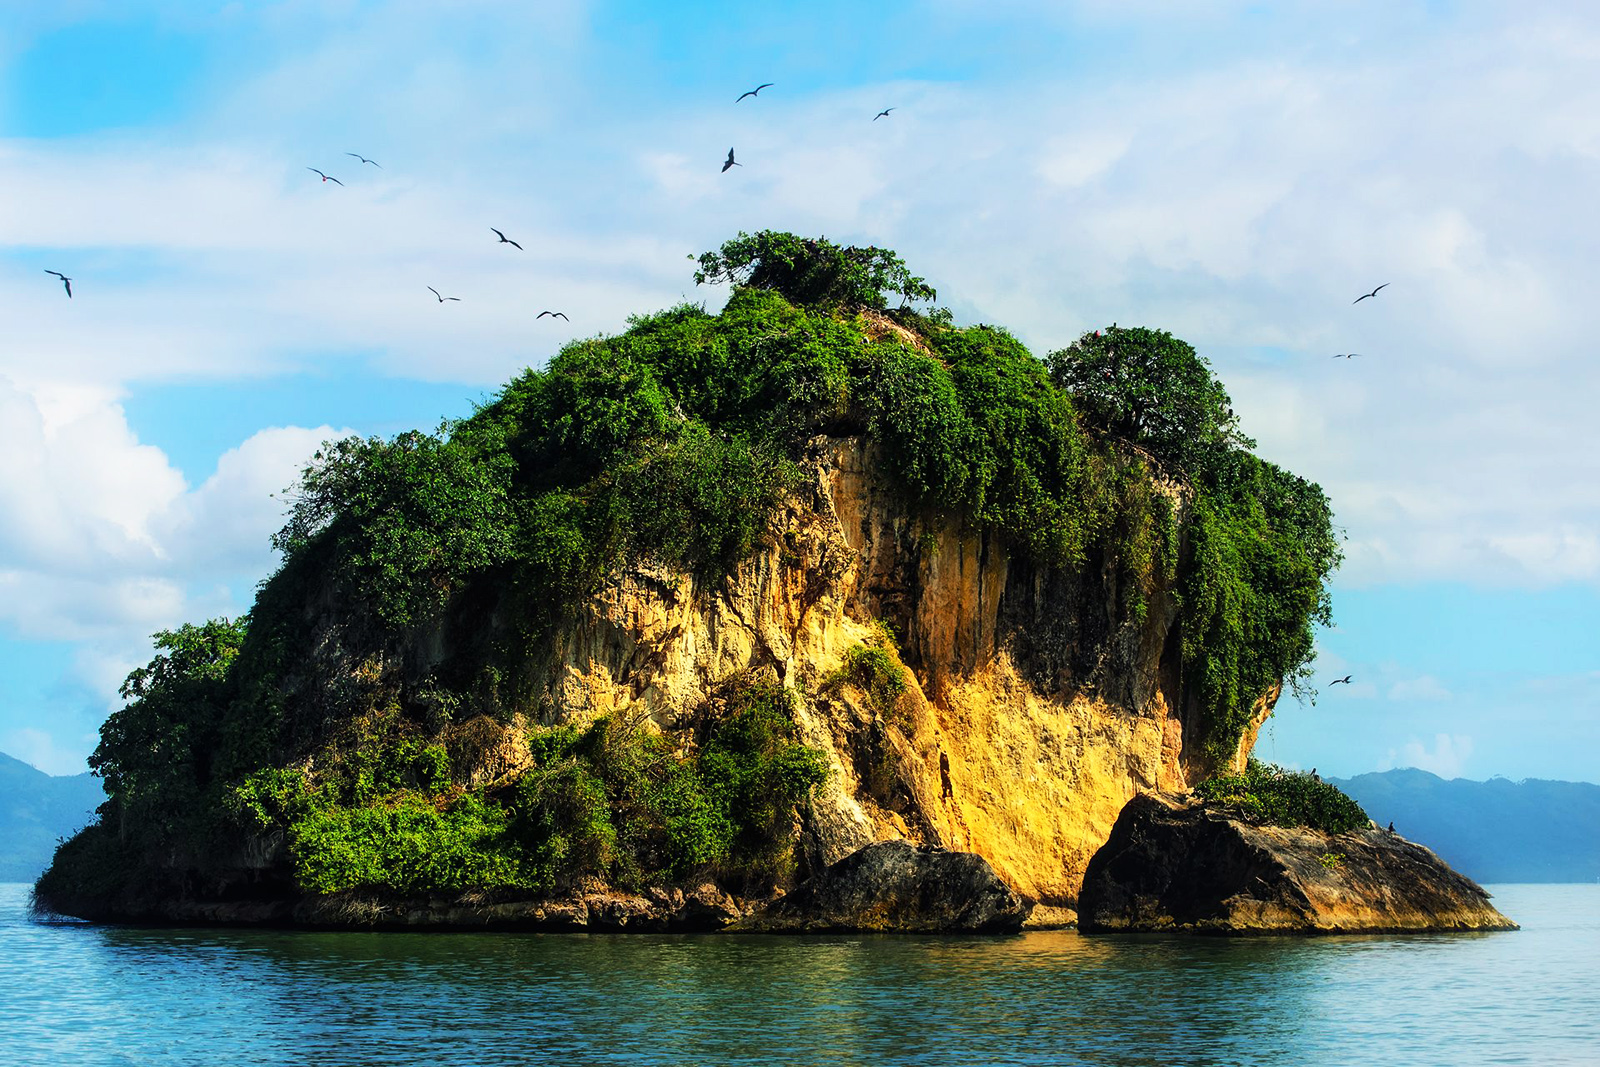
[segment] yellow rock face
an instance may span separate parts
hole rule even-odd
[[[802,739],[827,753],[832,773],[815,794],[803,828],[808,858],[829,863],[872,841],[899,838],[980,853],[1018,892],[1059,909],[1074,905],[1088,860],[1106,839],[1123,805],[1138,791],[1183,789],[1208,770],[1186,746],[1176,660],[1175,605],[1167,591],[1157,589],[1142,620],[1116,617],[1113,567],[1074,575],[1046,574],[1013,562],[996,539],[904,511],[858,438],[818,439],[806,464],[809,481],[775,522],[769,544],[727,580],[709,587],[674,569],[641,565],[616,575],[559,640],[542,719],[571,721],[617,712],[644,716],[670,730],[724,679],[745,669],[769,670],[798,693]],[[909,684],[891,708],[874,707],[867,695],[831,676],[854,647],[884,642],[878,620],[889,623]],[[1263,721],[1277,693],[1270,693],[1258,705]]]

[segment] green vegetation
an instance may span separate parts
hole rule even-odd
[[[513,782],[480,792],[451,789],[431,772],[433,747],[391,743],[375,746],[379,760],[345,760],[321,790],[269,806],[269,819],[288,830],[296,882],[309,891],[326,893],[355,888],[408,892],[478,888],[557,889],[589,874],[630,889],[707,872],[735,881],[770,882],[790,870],[794,810],[826,772],[821,756],[795,741],[792,693],[773,681],[741,676],[724,685],[678,748],[640,722],[602,716],[589,725],[536,729],[528,740],[535,762]]]
[[[1183,664],[1186,684],[1200,706],[1207,753],[1218,763],[1230,756],[1254,712],[1254,703],[1286,681],[1301,698],[1314,699],[1314,689],[1306,686],[1313,654],[1313,627],[1332,622],[1326,581],[1342,559],[1329,502],[1319,487],[1249,453],[1253,443],[1239,432],[1228,394],[1193,347],[1159,330],[1115,328],[1093,334],[1047,359],[1054,380],[1069,391],[1098,427],[1148,453],[1164,471],[1185,481],[1191,492],[1188,559],[1176,570],[1181,607]],[[1147,557],[1169,575],[1176,554],[1170,514],[1157,510],[1127,543],[1137,562]]]
[[[329,443],[304,472],[275,545],[283,557],[247,616],[159,634],[156,660],[132,674],[92,761],[109,789],[100,824],[62,850],[40,894],[143,880],[220,865],[243,834],[282,835],[299,889],[547,888],[588,873],[639,886],[709,870],[734,881],[782,878],[799,812],[822,764],[793,738],[792,694],[746,677],[679,735],[613,719],[534,735],[535,766],[517,781],[467,789],[444,741],[469,720],[546,721],[547,666],[564,619],[614,571],[642,558],[669,564],[701,588],[723,581],[766,542],[779,504],[804,487],[817,436],[865,435],[910,512],[999,538],[1013,554],[1041,568],[1082,567],[1106,574],[1119,610],[1140,618],[1157,594],[1179,600],[1184,675],[1210,753],[1231,753],[1258,697],[1307,670],[1313,625],[1328,618],[1324,581],[1340,559],[1322,491],[1249,453],[1222,387],[1192,348],[1158,331],[1111,329],[1040,360],[999,327],[956,328],[941,308],[912,309],[937,294],[893,253],[763,230],[698,257],[697,281],[734,283],[720,314],[689,303],[631,320],[626,333],[571,342],[542,369],[523,372],[469,418],[429,432]],[[906,681],[896,658],[881,643],[853,650],[840,672],[888,718]]]
[[[1206,802],[1251,820],[1279,826],[1302,826],[1330,833],[1339,833],[1365,827],[1370,820],[1362,807],[1334,786],[1308,773],[1285,771],[1281,768],[1251,758],[1243,774],[1219,776],[1201,783],[1196,790]]]
[[[1082,412],[1106,431],[1147,450],[1170,469],[1191,476],[1205,472],[1234,452],[1255,447],[1253,441],[1240,433],[1228,394],[1193,347],[1161,330],[1113,327],[1084,336],[1067,349],[1050,355],[1046,361],[1056,382],[1070,393]]]
[[[855,687],[867,696],[869,705],[881,720],[905,725],[897,711],[899,699],[908,687],[906,671],[892,650],[896,641],[893,629],[885,620],[876,620],[876,632],[869,643],[847,648],[842,664],[822,681],[822,689],[828,689],[847,684]]]
[[[900,294],[903,302],[936,300],[938,293],[921,278],[913,276],[903,261],[889,249],[842,247],[824,239],[801,238],[793,234],[763,230],[755,235],[740,234],[717,251],[704,253],[697,258],[696,284],[727,281],[743,286],[776,290],[793,304],[829,308],[842,307],[886,308],[888,292]]]

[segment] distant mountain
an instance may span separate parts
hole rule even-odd
[[[105,799],[100,780],[89,773],[72,776],[50,776],[28,764],[0,752],[0,882],[34,881],[49,863],[59,838],[68,837],[92,820],[94,811]]]
[[[1460,779],[1447,780],[1418,769],[1401,769],[1331,781],[1360,803],[1381,826],[1393,821],[1398,834],[1428,846],[1459,871],[1481,882],[1593,882],[1600,878],[1600,784],[1531,779],[1515,782],[1500,777],[1483,782]]]

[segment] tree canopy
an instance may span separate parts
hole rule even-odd
[[[1161,330],[1115,326],[1086,334],[1069,347],[1046,356],[1052,379],[1072,395],[1081,412],[1108,432],[1145,449],[1175,471],[1190,476],[1199,475],[1234,451],[1252,449],[1256,443],[1242,434],[1225,387],[1213,374],[1208,361],[1189,344]]]
[[[912,275],[905,262],[891,250],[877,247],[841,246],[824,238],[803,238],[791,233],[764,230],[752,235],[741,232],[736,238],[724,243],[719,250],[702,253],[697,259],[696,283],[731,281],[735,284],[775,290],[795,305],[827,307],[845,305],[882,309],[888,306],[888,293],[899,294],[902,303],[937,300],[937,291],[922,278]]]

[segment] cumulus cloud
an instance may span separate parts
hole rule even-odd
[[[183,493],[183,479],[159,450],[139,443],[129,429],[112,391],[91,386],[65,385],[25,390],[0,376],[0,453],[7,457],[0,469],[0,559],[14,565],[24,563],[81,575],[137,561],[150,562],[161,554],[150,524]]]
[[[262,429],[219,458],[215,472],[197,488],[180,498],[162,519],[163,541],[173,555],[183,555],[188,568],[266,574],[272,563],[269,536],[283,524],[287,502],[285,491],[290,489],[309,458],[323,442],[347,436],[353,431],[324,425],[316,428],[280,427]]]
[[[152,632],[246,609],[254,582],[271,570],[270,534],[282,524],[285,490],[321,442],[350,432],[332,427],[272,427],[258,431],[220,457],[211,476],[192,488],[160,449],[138,441],[114,392],[82,386],[23,387],[0,378],[0,447],[11,460],[0,465],[0,632],[31,640],[71,642],[76,646],[66,675],[38,699],[56,709],[48,727],[18,728],[0,738],[0,747],[53,773],[75,773],[94,743],[92,729],[118,703],[117,689],[129,670],[149,657]]]
[[[1437,733],[1431,749],[1420,739],[1413,738],[1400,748],[1389,750],[1379,770],[1408,767],[1424,770],[1446,779],[1461,777],[1473,751],[1474,743],[1471,736]]]

